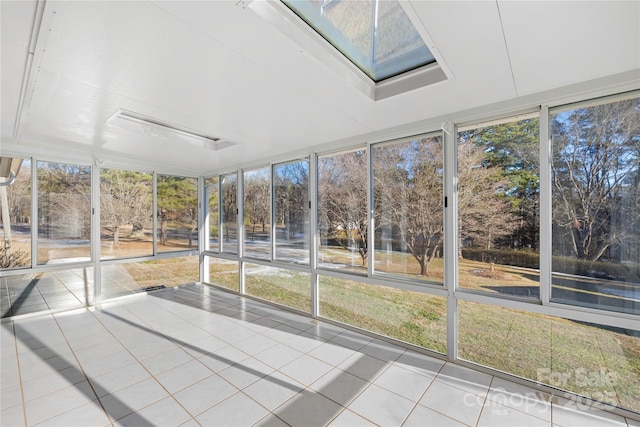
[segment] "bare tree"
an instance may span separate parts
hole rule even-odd
[[[615,245],[619,245],[640,239],[636,228],[629,225],[640,223],[640,212],[637,208],[637,200],[640,163],[640,107],[638,99],[595,106],[557,114],[552,122],[553,138],[553,198],[554,220],[557,225],[566,229],[571,242],[572,251],[577,258],[593,261],[600,259]],[[626,198],[636,197],[635,204]]]
[[[502,175],[502,168],[490,165],[485,159],[485,152],[479,147],[471,143],[463,143],[458,144],[458,197],[460,238],[464,240],[470,240],[488,250],[492,250],[492,245],[495,240],[510,234],[518,227],[518,216],[512,212],[510,201],[504,196],[510,182]]]
[[[245,220],[252,225],[251,235],[253,241],[255,239],[256,225],[261,224],[263,234],[266,230],[266,225],[269,221],[271,200],[269,191],[270,187],[269,170],[266,168],[249,172],[245,172],[244,181],[244,206]]]
[[[131,225],[131,233],[147,224],[151,218],[152,202],[151,175],[143,173],[111,169],[103,169],[101,173],[101,180],[100,215],[101,227],[113,233],[113,242],[116,247],[119,243],[120,233],[124,226]]]
[[[318,171],[318,217],[325,225],[321,232],[323,238],[332,240],[345,249],[356,252],[360,255],[363,265],[367,263],[368,253],[367,194],[367,157],[365,151],[355,151],[324,157],[319,160]]]
[[[438,253],[444,239],[443,220],[443,149],[441,137],[433,137],[375,148],[374,154],[374,194],[376,209],[376,223],[380,223],[382,227],[393,230],[420,266],[420,275],[427,277],[429,265]],[[395,246],[401,242],[394,242]]]

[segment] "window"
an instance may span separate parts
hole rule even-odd
[[[553,234],[552,249],[553,257],[552,300],[569,304],[640,314],[640,295],[637,290],[640,285],[640,98],[555,111],[551,114],[552,154],[552,196]]]
[[[31,267],[31,225],[33,217],[31,210],[31,161],[26,159],[9,158],[3,157],[2,161],[7,163],[8,175],[0,177],[0,206],[2,210],[0,218],[2,226],[0,230],[0,268],[5,269],[25,267]]]
[[[206,263],[207,261],[209,268],[209,273],[208,282],[231,290],[235,292],[239,292],[239,262],[215,257],[204,257]]]
[[[459,300],[459,357],[466,360],[560,389],[570,391],[595,400],[635,411],[640,411],[640,374],[637,367],[640,331],[616,328],[512,309]],[[538,408],[531,408],[531,414]]]
[[[38,192],[38,264],[45,264],[57,262],[89,261],[91,255],[90,246],[91,224],[91,167],[68,164],[38,161],[37,166]]]
[[[163,287],[177,286],[197,282],[199,278],[199,257],[194,255],[161,259],[122,263],[115,263],[101,266],[101,289],[103,297],[110,298],[150,290],[154,290]]]
[[[311,307],[311,275],[307,272],[301,272],[289,269],[284,269],[248,263],[244,265],[245,281],[245,286],[247,294],[255,296],[290,307],[305,311],[310,313]]]
[[[207,202],[209,219],[209,230],[208,245],[205,250],[219,251],[220,247],[219,242],[219,180],[218,175],[214,177],[210,177],[205,180]]]
[[[157,247],[158,252],[167,252],[197,248],[198,204],[197,179],[176,176],[158,175],[157,180],[157,194],[158,240]]]
[[[446,333],[446,298],[409,290],[369,284],[360,282],[319,275],[319,308],[321,316],[327,318],[416,345],[441,353],[446,353],[447,340]]]
[[[269,167],[244,172],[244,219],[245,234],[244,256],[266,259],[271,259],[271,205],[270,182],[270,167]]]
[[[318,266],[326,268],[344,269],[365,274],[367,273],[368,250],[367,179],[368,174],[367,159],[367,151],[364,149],[355,151],[318,157],[318,229],[319,237]]]
[[[226,253],[237,254],[237,218],[238,214],[237,201],[237,173],[231,173],[226,175],[221,176],[221,192],[220,196],[221,202],[221,214],[220,245],[221,251]]]
[[[283,0],[286,5],[376,83],[380,81],[434,62],[435,59],[398,1],[392,0],[369,0],[363,1],[341,0],[314,1],[310,0]]]
[[[432,284],[443,285],[444,261],[442,249],[444,239],[443,166],[443,145],[441,136],[419,136],[401,141],[374,146],[372,150],[373,164],[373,184],[375,235],[375,271],[395,274],[421,280]]]
[[[153,254],[153,200],[152,187],[153,175],[149,173],[126,171],[114,169],[101,169],[100,178],[100,219],[101,259],[143,256]]]
[[[309,264],[309,164],[308,159],[281,164],[275,165],[273,169],[274,200],[275,204],[274,221],[276,251],[274,258],[298,263]]]
[[[458,285],[464,288],[539,299],[539,186],[539,122],[537,113],[531,117],[518,120],[507,119],[462,130],[458,133],[458,190],[459,242]]]

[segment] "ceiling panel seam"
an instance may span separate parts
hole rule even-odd
[[[515,96],[519,96],[519,94],[516,82],[512,64],[511,57],[509,50],[506,36],[503,22],[500,10],[500,6],[498,0],[496,0],[496,6],[502,34],[506,52],[509,65],[510,72],[515,93]]]

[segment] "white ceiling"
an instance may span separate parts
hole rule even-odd
[[[332,61],[316,56],[307,39],[291,39],[284,30],[256,13],[249,1],[46,1],[37,40],[33,40],[33,66],[28,59],[38,2],[1,0],[1,109],[2,152],[64,159],[103,160],[105,165],[128,165],[170,173],[197,175],[263,162],[277,157],[301,155],[312,150],[394,133],[388,129],[411,128],[429,118],[446,117],[461,111],[516,99],[573,84],[620,74],[635,87],[640,87],[640,1],[403,1],[404,7],[436,46],[440,61],[451,75],[449,80],[376,102],[348,83]],[[168,137],[156,131],[107,121],[120,107],[196,131],[235,141],[237,145],[214,152],[198,142]]]

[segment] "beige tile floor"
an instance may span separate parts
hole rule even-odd
[[[570,400],[548,396],[527,387],[431,357],[344,329],[198,284],[155,291],[115,301],[97,309],[3,320],[1,329],[1,427],[25,426],[326,426],[599,426],[640,427],[640,423],[593,407],[580,407]]]

